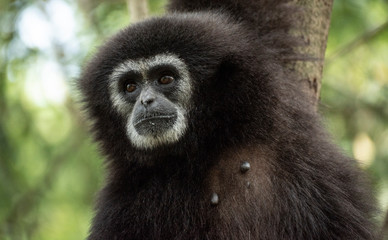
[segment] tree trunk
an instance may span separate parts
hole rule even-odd
[[[185,11],[198,10],[219,9],[223,7],[231,10],[231,14],[237,19],[244,19],[250,24],[255,23],[258,19],[260,26],[256,29],[263,33],[274,31],[290,31],[289,34],[295,36],[303,41],[302,47],[295,46],[295,51],[303,60],[290,62],[293,55],[286,56],[288,53],[280,57],[284,57],[285,62],[289,62],[287,65],[297,78],[301,88],[311,97],[311,101],[313,105],[317,106],[319,95],[324,58],[332,8],[333,0],[255,0],[251,1],[235,0],[214,0],[210,1],[204,0],[170,0],[170,9]],[[247,7],[259,7],[260,7],[257,14],[261,16],[266,14],[266,18],[261,18],[254,15]],[[279,41],[274,41],[275,47],[284,47],[283,44],[288,46],[287,41],[282,42],[280,38]],[[291,9],[284,11],[286,6],[296,10],[292,16],[283,14]],[[244,16],[237,16],[242,13],[247,14]],[[295,8],[296,5],[301,8]],[[276,5],[280,6],[277,9]]]
[[[143,20],[143,19],[147,18],[149,12],[148,9],[148,1],[146,0],[127,0],[127,5],[130,18],[130,22],[132,23]]]
[[[312,103],[317,107],[320,95],[321,81],[327,40],[330,22],[333,0],[293,0],[296,4],[302,7],[302,12],[298,16],[298,28],[291,33],[301,38],[305,45],[301,47],[296,48],[296,52],[306,55],[313,59],[306,61],[297,61],[291,64],[290,63],[290,68],[298,78],[301,88],[311,97]]]
[[[382,231],[381,235],[384,237],[384,240],[388,240],[388,212],[387,210],[384,222],[382,227]]]

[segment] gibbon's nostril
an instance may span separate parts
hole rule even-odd
[[[149,89],[145,89],[140,96],[140,100],[142,105],[146,106],[149,105],[154,102],[156,98],[156,94],[155,93],[152,89],[148,88]]]
[[[152,104],[150,103],[154,102],[155,98],[152,96],[148,96],[144,97],[141,99],[141,103],[146,106]]]

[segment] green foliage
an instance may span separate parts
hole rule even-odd
[[[369,171],[375,183],[380,203],[384,210],[388,208],[388,119],[388,48],[386,44],[388,39],[388,3],[380,0],[366,1],[336,0],[334,4],[331,27],[329,36],[321,95],[323,105],[323,112],[327,119],[328,125],[335,138],[347,152],[359,160],[361,165]]]
[[[0,239],[85,239],[92,216],[93,199],[103,180],[103,161],[87,132],[88,127],[82,117],[77,95],[72,86],[73,79],[77,78],[88,55],[110,35],[127,25],[129,19],[125,1],[97,1],[51,0],[47,1],[9,0],[0,0]],[[388,201],[388,50],[386,43],[388,38],[387,27],[348,47],[348,43],[381,25],[388,20],[388,1],[376,0],[336,0],[333,13],[322,90],[322,109],[335,140],[350,154],[360,158],[362,164],[371,174],[375,183],[381,206],[386,209]],[[151,14],[162,14],[166,0],[148,0]]]

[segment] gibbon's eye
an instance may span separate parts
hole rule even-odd
[[[166,75],[167,76],[162,76],[158,81],[159,83],[164,85],[172,83],[175,79],[174,78],[174,77]]]
[[[135,84],[129,83],[126,85],[126,91],[130,93],[135,91],[137,87]]]

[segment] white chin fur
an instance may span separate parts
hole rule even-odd
[[[171,144],[176,142],[183,136],[185,132],[187,127],[187,123],[185,111],[182,108],[178,107],[177,112],[177,118],[173,126],[164,132],[156,136],[148,135],[139,135],[134,126],[132,117],[128,119],[127,124],[127,135],[134,147],[141,149],[151,149],[163,145]]]

